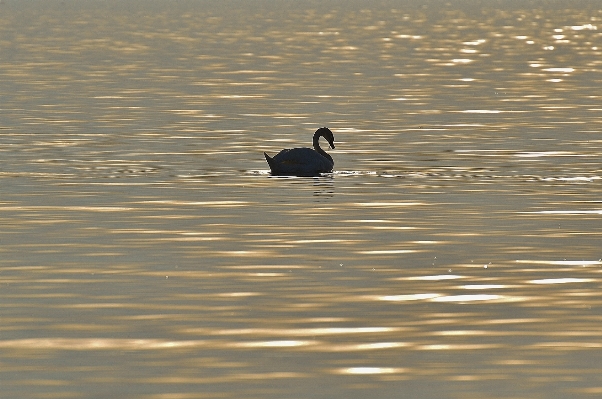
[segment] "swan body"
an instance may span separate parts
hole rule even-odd
[[[328,142],[331,148],[335,149],[333,133],[327,127],[322,127],[315,132],[313,138],[313,149],[309,148],[302,148],[284,149],[272,158],[264,152],[264,155],[270,167],[272,175],[283,176],[316,176],[322,173],[327,173],[331,172],[334,166],[334,162],[331,156],[322,149],[319,144],[319,138],[324,137]]]

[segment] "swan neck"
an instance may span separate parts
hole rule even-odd
[[[313,135],[313,147],[315,151],[319,153],[319,154],[332,161],[332,157],[321,148],[319,143],[319,139],[321,135],[317,133]]]
[[[321,154],[325,154],[325,151],[321,148],[319,143],[319,139],[321,136],[317,134],[314,134],[313,139],[313,147],[317,152]]]

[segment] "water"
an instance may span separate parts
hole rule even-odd
[[[200,2],[5,2],[1,4],[0,204],[0,398],[64,398],[334,398],[594,398],[602,394],[600,335],[602,331],[601,175],[602,14],[594,2],[575,3],[570,9],[558,1],[492,5],[467,2],[412,4],[254,2],[250,4]],[[317,178],[270,178],[262,152],[309,145],[314,129],[327,125],[336,136],[335,173]]]

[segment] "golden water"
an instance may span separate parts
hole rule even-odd
[[[595,398],[602,394],[601,160],[602,14],[593,1],[566,8],[559,2],[533,2],[496,8],[487,5],[430,3],[424,7],[400,4],[252,2],[248,4],[199,2],[52,2],[0,3],[0,188],[0,381],[2,398],[344,398]],[[270,178],[262,152],[309,145],[314,129],[328,125],[336,136],[335,173],[319,178]]]

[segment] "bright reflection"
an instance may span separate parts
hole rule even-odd
[[[526,213],[547,214],[551,214],[572,215],[595,214],[602,214],[602,210],[557,210],[553,211],[549,210],[547,211],[525,212]]]
[[[453,303],[480,302],[492,301],[499,302],[516,302],[525,301],[524,297],[489,294],[476,294],[454,295],[445,295],[433,293],[424,293],[422,294],[394,295],[373,297],[373,299],[384,301],[400,302],[409,301],[427,300],[432,302]]]
[[[402,202],[392,201],[390,202],[364,202],[354,203],[353,205],[359,206],[372,207],[387,207],[408,206],[415,206],[426,205],[426,203],[418,202]]]
[[[529,158],[534,157],[561,156],[576,156],[576,154],[572,152],[564,151],[534,151],[530,152],[520,152],[514,155],[517,157],[524,157]]]
[[[477,294],[475,295],[461,295],[443,296],[432,298],[432,301],[437,302],[465,302],[484,301],[488,301],[504,299],[504,296],[499,295],[485,294]]]
[[[543,181],[555,181],[576,182],[593,182],[594,180],[598,180],[602,177],[596,176],[576,176],[574,177],[545,177],[540,179]]]
[[[593,279],[577,278],[554,278],[552,279],[543,279],[531,280],[528,282],[535,284],[558,284],[573,283],[590,282],[594,281]]]
[[[484,39],[476,39],[478,40],[470,41],[463,42],[464,45],[471,45],[473,46],[482,44],[486,42],[486,40]]]
[[[412,346],[408,343],[404,342],[381,342],[371,343],[349,344],[333,344],[329,342],[329,343],[322,345],[324,347],[319,350],[330,352],[341,352],[364,351],[372,350],[391,349]]]
[[[433,335],[454,336],[466,336],[483,335],[487,335],[488,333],[487,331],[479,330],[450,330],[448,331],[443,331],[437,332]]]
[[[402,254],[413,253],[420,252],[416,250],[371,250],[369,251],[360,251],[357,253],[364,254]]]
[[[502,111],[498,110],[477,109],[470,109],[468,110],[458,111],[458,112],[463,113],[467,113],[486,114],[495,114],[502,113]]]
[[[352,346],[359,350],[379,349],[392,348],[407,346],[408,345],[404,343],[392,342],[381,342],[377,343],[361,344],[354,345]]]
[[[598,342],[574,342],[543,342],[532,345],[537,348],[544,348],[564,350],[569,349],[598,349],[602,348],[602,343]]]
[[[486,349],[497,348],[501,345],[491,344],[433,344],[431,345],[422,345],[417,349],[424,350],[469,350]]]
[[[72,211],[105,212],[110,212],[131,211],[136,209],[131,207],[115,206],[1,206],[0,210],[7,211],[17,210],[22,211],[59,211],[63,210]]]
[[[425,293],[423,294],[415,294],[399,295],[381,296],[377,298],[378,300],[389,301],[407,301],[424,300],[436,298],[441,296],[440,294],[430,293]]]
[[[494,284],[480,284],[482,285],[477,284],[474,284],[470,285],[464,285],[460,288],[472,290],[491,289],[497,289],[506,288],[508,287],[504,285]]]
[[[473,62],[473,60],[471,59],[454,59],[453,58],[452,63],[459,64],[465,64]]]
[[[199,340],[175,341],[152,339],[116,339],[100,338],[80,339],[58,338],[36,338],[32,339],[0,340],[0,348],[42,349],[73,350],[99,350],[104,349],[113,350],[117,349],[124,350],[148,350],[203,346],[207,342]]]
[[[266,341],[250,342],[236,343],[231,345],[235,347],[249,348],[253,348],[262,347],[267,348],[290,347],[298,347],[307,346],[315,343],[315,341],[309,341],[287,340],[276,340],[272,341]]]
[[[220,297],[249,297],[254,296],[261,295],[260,293],[252,292],[231,292],[229,293],[222,293],[217,295]]]
[[[418,280],[431,281],[450,280],[463,278],[463,276],[446,274],[444,275],[420,276],[406,278],[409,280]]]
[[[395,36],[397,38],[417,39],[422,39],[423,37],[424,36],[416,35],[400,34]]]
[[[245,201],[224,200],[210,201],[193,201],[171,200],[147,200],[139,202],[142,204],[156,204],[179,205],[177,206],[184,205],[202,206],[217,207],[236,207],[249,205],[249,202]]]
[[[558,261],[553,261],[531,260],[516,260],[517,263],[541,264],[556,265],[579,266],[602,265],[602,260],[601,259],[593,261],[572,261],[568,260]]]
[[[349,240],[335,239],[302,239],[298,240],[294,240],[286,241],[290,243],[300,244],[321,243],[331,243],[346,242]]]
[[[597,30],[597,26],[590,24],[583,24],[585,25],[571,26],[572,31],[573,30],[577,30],[575,31],[584,30]]]
[[[353,367],[349,368],[340,369],[338,372],[342,374],[367,375],[374,374],[388,374],[401,373],[406,371],[406,369],[400,368],[394,368],[372,367]]]
[[[217,334],[224,335],[268,335],[291,336],[305,336],[326,335],[349,334],[380,333],[385,332],[398,331],[398,328],[388,327],[338,327],[334,328],[310,328],[288,329],[263,329],[259,328],[219,330]]]
[[[563,72],[568,73],[573,72],[576,70],[573,68],[567,67],[569,68],[547,68],[543,69],[543,71],[554,72]]]

